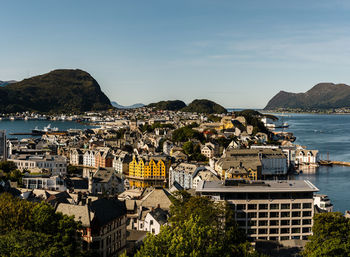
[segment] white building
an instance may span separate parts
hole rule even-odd
[[[318,150],[312,150],[302,149],[298,149],[296,152],[296,163],[300,165],[317,165],[319,161],[319,159]]]
[[[43,189],[57,191],[66,191],[67,189],[64,183],[64,180],[59,176],[50,176],[52,177],[46,176],[30,176],[28,177],[23,177],[22,179],[24,187],[30,189]]]
[[[19,170],[24,171],[22,170],[27,170],[31,172],[38,172],[47,171],[54,175],[61,175],[59,174],[65,175],[67,172],[67,161],[66,157],[57,155],[11,155],[8,160],[14,162]]]
[[[175,167],[174,166],[170,167],[169,172],[169,186],[173,185],[175,181],[179,183],[184,189],[188,189],[192,188],[193,176],[199,167],[198,165],[186,163],[181,163]]]
[[[96,151],[92,150],[88,150],[84,153],[83,158],[83,166],[91,167],[95,167],[95,157]]]
[[[327,212],[333,212],[333,205],[327,195],[317,194],[315,194],[314,197],[314,205],[318,207],[319,209],[324,211]]]

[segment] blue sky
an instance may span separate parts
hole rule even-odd
[[[1,0],[0,45],[0,80],[19,80],[32,76],[45,73],[58,68],[79,68],[87,71],[96,79],[110,99],[124,105],[141,102],[145,104],[161,100],[180,99],[188,103],[196,98],[205,98],[213,100],[227,107],[262,108],[272,96],[281,90],[303,93],[319,82],[350,83],[350,2],[333,0],[302,1],[254,0],[249,1],[193,0],[156,0],[99,1],[77,0],[71,1],[61,0],[5,1]]]

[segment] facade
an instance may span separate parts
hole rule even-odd
[[[73,148],[75,149],[71,149],[70,154],[70,163],[71,165],[76,166],[83,165],[83,158],[84,154],[82,150],[80,149],[79,149]]]
[[[159,208],[154,209],[150,210],[152,211],[148,211],[144,219],[144,221],[139,222],[139,226],[138,230],[145,231],[149,232],[155,235],[159,234],[161,227],[162,226],[167,224],[168,216],[168,212],[160,208]]]
[[[121,174],[128,175],[129,169],[129,164],[132,160],[130,156],[127,152],[121,152],[115,156],[112,163],[113,167],[117,173]]]
[[[95,157],[95,166],[96,168],[100,167],[103,168],[112,167],[113,165],[113,161],[114,157],[111,153],[109,149],[103,149],[105,150],[98,151],[96,152]]]
[[[90,167],[95,167],[95,157],[96,151],[92,150],[88,150],[84,153],[83,158],[83,166]]]
[[[141,159],[139,161],[134,157],[132,161],[129,164],[129,174],[127,177],[129,181],[131,187],[139,187],[143,188],[151,186],[160,186],[165,187],[167,184],[168,175],[170,166],[170,161],[161,159],[157,161],[153,159],[151,159],[148,161]]]
[[[85,205],[74,205],[62,203],[58,205],[56,212],[60,212],[69,216],[74,215],[76,221],[82,223],[82,228],[80,231],[82,235],[83,243],[83,250],[91,250],[94,254],[94,256],[106,257],[111,256],[118,256],[125,250],[126,244],[126,209],[124,203],[115,199],[100,199]]]
[[[6,131],[4,130],[0,130],[0,161],[3,161],[7,159],[7,148]]]
[[[296,163],[300,165],[317,165],[319,161],[319,157],[318,152],[317,150],[310,150],[302,149],[298,149],[296,152]]]
[[[193,178],[193,176],[199,167],[198,165],[186,163],[181,163],[175,167],[170,167],[169,172],[169,185],[173,185],[175,181],[181,185],[184,189],[188,189],[192,188]]]
[[[99,168],[93,175],[93,177],[89,179],[89,192],[95,195],[107,194],[112,195],[123,192],[124,190],[124,184],[122,179],[118,176],[113,168]]]
[[[67,190],[63,179],[59,176],[50,176],[52,177],[46,176],[24,176],[22,179],[23,184],[25,188],[32,189],[43,189],[55,191],[63,191]]]
[[[333,212],[333,204],[331,204],[331,202],[328,196],[327,195],[319,194],[315,194],[314,197],[314,203],[321,212]]]
[[[53,175],[61,175],[59,174],[65,175],[67,172],[67,161],[66,157],[61,156],[57,155],[13,155],[8,159],[16,164],[18,169],[22,171],[27,170],[31,172],[36,172],[49,171]]]
[[[240,228],[244,230],[248,236],[252,241],[259,239],[281,241],[294,239],[305,240],[312,234],[311,229],[313,224],[314,206],[313,193],[319,191],[311,182],[299,180],[279,181],[258,181],[236,180],[227,180],[223,182],[200,182],[196,189],[196,193],[204,196],[208,196],[217,201],[225,200],[234,206],[235,214],[235,218]]]

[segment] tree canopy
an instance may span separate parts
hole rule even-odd
[[[233,212],[230,206],[222,203],[216,203],[204,197],[191,197],[187,192],[180,192],[173,200],[173,204],[170,211],[171,215],[169,222],[171,225],[162,226],[161,232],[157,235],[148,234],[142,247],[135,255],[136,257],[149,256],[196,256],[198,257],[205,256],[262,256],[258,253],[253,251],[243,232],[238,227],[233,218]]]
[[[330,257],[334,256],[335,257],[350,256],[350,220],[344,217],[342,213],[338,212],[334,212],[328,213],[317,214],[314,216],[313,235],[308,239],[310,240],[306,245],[305,250],[302,252],[303,256],[312,257]]]
[[[60,213],[55,213],[55,210],[49,205],[45,203],[34,203],[14,197],[4,192],[0,197],[0,256],[82,256],[83,254],[80,250],[76,235],[79,224],[74,221],[73,217],[69,217]]]

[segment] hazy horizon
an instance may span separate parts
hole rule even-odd
[[[99,2],[85,0],[69,1],[65,0],[57,2],[39,0],[35,1],[2,1],[2,14],[0,47],[2,60],[0,64],[0,80],[20,80],[56,69],[78,68],[89,72],[98,82],[110,100],[122,105],[128,105],[178,99],[188,103],[195,99],[210,99],[228,108],[263,108],[272,97],[281,90],[293,92],[305,92],[319,82],[350,83],[350,75],[347,70],[350,63],[350,21],[347,17],[350,7],[350,3],[346,1],[303,1],[283,2],[275,0],[242,2],[238,1],[187,0],[171,1],[109,1]]]

